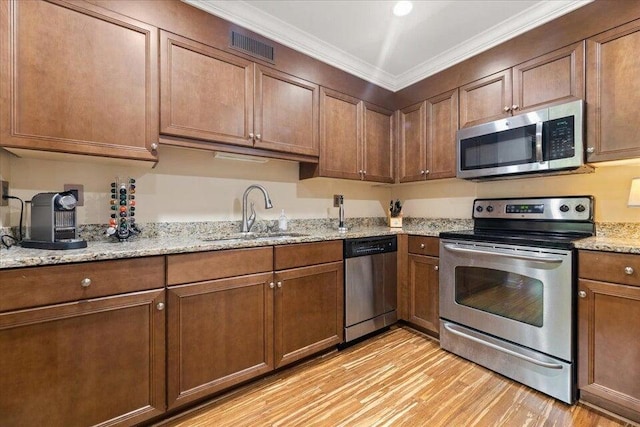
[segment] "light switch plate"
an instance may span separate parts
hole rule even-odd
[[[64,184],[64,191],[70,191],[75,190],[77,193],[77,206],[84,206],[84,186],[81,184]]]
[[[339,207],[340,203],[340,198],[344,196],[341,195],[334,195],[333,197],[333,201],[334,207]]]

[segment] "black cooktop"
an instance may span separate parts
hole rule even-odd
[[[443,239],[450,239],[502,244],[506,244],[570,250],[574,248],[574,242],[579,239],[590,237],[591,234],[572,233],[568,234],[561,233],[513,231],[479,230],[458,230],[460,231],[440,232],[439,237]]]
[[[492,243],[563,249],[570,250],[574,248],[574,241],[595,235],[594,208],[594,200],[592,196],[557,196],[555,197],[544,197],[484,199],[476,199],[473,205],[472,216],[474,220],[474,229],[470,230],[452,231],[440,233],[439,238]]]

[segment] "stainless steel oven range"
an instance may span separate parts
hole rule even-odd
[[[574,240],[594,235],[593,199],[590,195],[561,197],[497,199],[476,199],[473,206],[474,230],[440,233],[440,337],[441,347],[567,403],[573,403],[575,399],[575,310],[574,294],[576,273]]]

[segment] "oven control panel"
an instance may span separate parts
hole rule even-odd
[[[554,220],[569,221],[593,221],[593,196],[563,196],[559,197],[525,198],[475,199],[473,207],[473,218],[500,219]]]

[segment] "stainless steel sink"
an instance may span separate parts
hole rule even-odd
[[[274,232],[262,233],[251,232],[247,233],[241,233],[225,236],[201,238],[202,241],[213,242],[219,241],[227,243],[245,241],[277,240],[284,240],[289,238],[302,237],[307,236],[308,234],[292,232]]]

